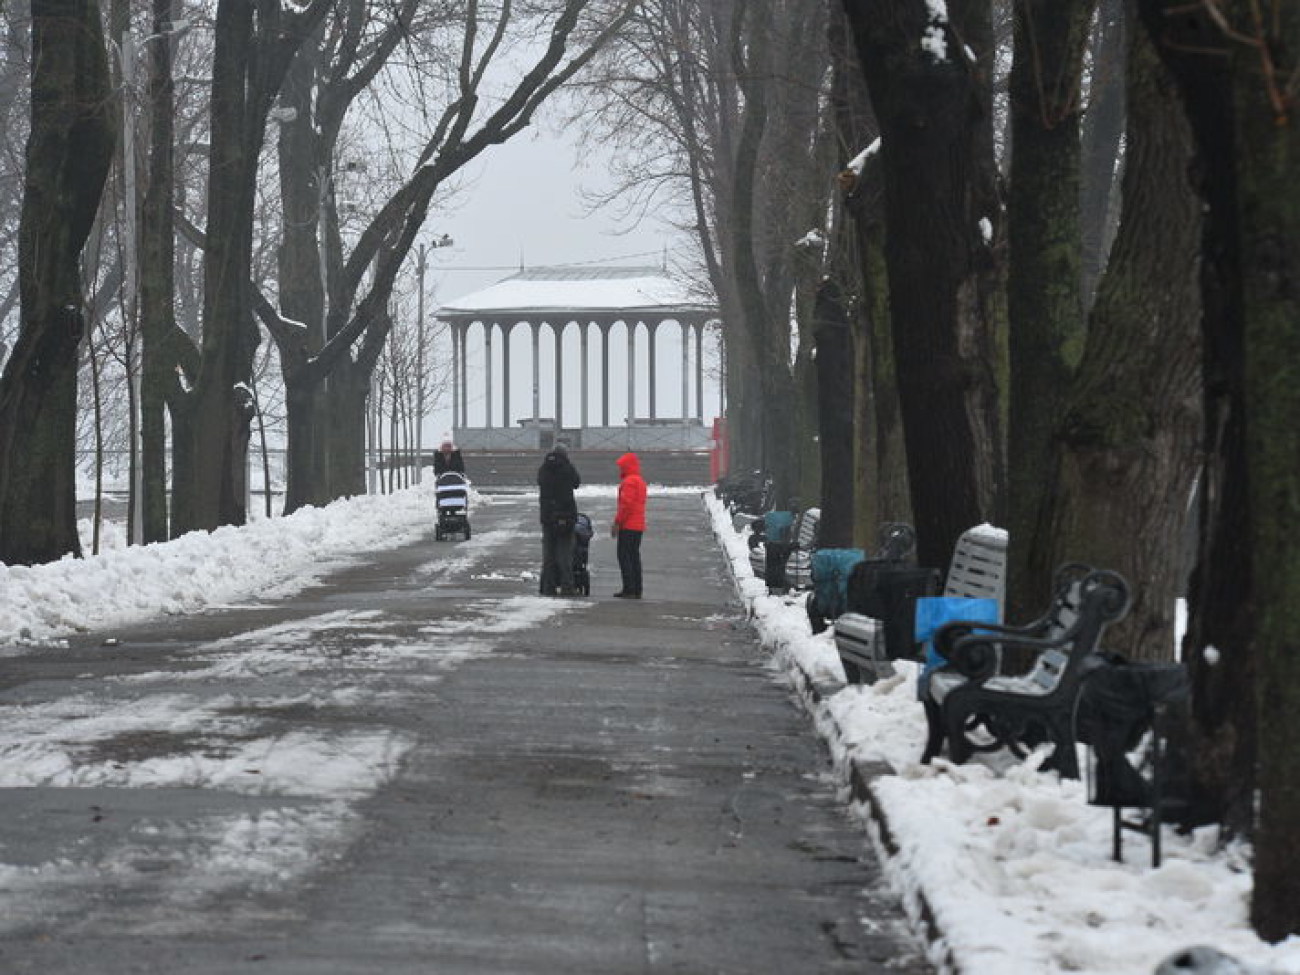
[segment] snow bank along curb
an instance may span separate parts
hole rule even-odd
[[[784,597],[768,595],[766,584],[752,575],[747,544],[731,528],[729,514],[710,491],[703,495],[717,541],[727,557],[735,585],[761,645],[772,654],[771,666],[784,673],[829,749],[837,778],[865,821],[866,830],[896,890],[900,891],[908,917],[929,942],[929,960],[941,970],[956,972],[960,970],[941,933],[934,913],[921,888],[898,870],[891,870],[889,861],[899,853],[885,809],[872,784],[880,776],[893,774],[893,769],[887,762],[865,759],[853,754],[852,745],[826,701],[845,686],[841,676],[825,672],[811,673],[801,656],[788,651],[795,640],[808,641],[811,627],[793,628],[786,615],[771,612],[806,600],[806,592]]]

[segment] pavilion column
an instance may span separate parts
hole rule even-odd
[[[461,340],[459,326],[453,322],[450,326],[452,373],[452,399],[451,424],[453,439],[459,423],[461,407],[461,363],[459,351]],[[422,375],[418,381],[423,382]]]
[[[512,322],[502,325],[502,391],[503,401],[502,426],[508,430],[511,426],[510,394],[511,382],[510,372],[511,356],[511,335],[518,322]]]
[[[469,423],[469,354],[468,350],[469,342],[469,321],[460,326],[460,430],[468,429]]]
[[[580,377],[581,386],[580,411],[581,427],[585,429],[588,425],[589,417],[588,407],[589,377],[588,346],[591,323],[587,322],[579,325],[580,354],[581,358]]]
[[[563,426],[562,406],[563,398],[563,373],[562,336],[567,323],[558,324],[552,323],[552,328],[554,343],[554,372],[555,376],[554,403],[554,414],[555,430],[557,437]]]
[[[485,323],[485,353],[485,427],[491,429],[493,425],[492,414],[493,342],[493,333],[496,323]]]
[[[648,322],[647,326],[648,342],[648,407],[649,417],[652,421],[657,418],[656,399],[657,375],[657,366],[656,343],[657,332],[660,322]]]
[[[540,323],[531,321],[532,357],[532,417],[535,422],[540,419]]]
[[[725,416],[727,404],[727,349],[724,335],[720,327],[718,345],[720,362],[719,405],[719,413]]]
[[[634,424],[635,412],[635,343],[637,322],[630,320],[627,324],[627,376],[628,384],[626,425],[631,428]]]
[[[601,380],[602,402],[602,426],[608,428],[610,424],[609,351],[609,335],[612,325],[612,321],[601,321],[599,325],[601,336]]]
[[[703,348],[704,322],[695,322],[693,326],[696,349],[695,376],[696,386],[696,417],[702,421],[704,409],[703,404],[703,381],[704,377],[703,364]]]
[[[681,384],[681,405],[680,416],[683,422],[690,416],[690,405],[689,401],[690,385],[689,377],[690,343],[690,325],[686,322],[679,322],[681,346],[681,364],[680,368]]]

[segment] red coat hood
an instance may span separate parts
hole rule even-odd
[[[622,477],[626,477],[634,474],[638,475],[641,473],[639,459],[635,453],[628,452],[618,458],[616,462]]]

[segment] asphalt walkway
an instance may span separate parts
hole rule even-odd
[[[592,547],[593,596],[572,601],[534,599],[538,538],[532,498],[503,496],[474,509],[471,542],[424,542],[363,558],[299,595],[75,639],[68,649],[4,659],[0,714],[12,735],[25,733],[63,763],[45,777],[18,784],[12,744],[0,771],[0,971],[8,973],[431,973],[912,973],[929,971],[859,827],[849,820],[819,741],[787,689],[764,667],[698,495],[652,496],[644,550],[646,599],[638,602],[609,598],[618,585],[612,542],[599,533]],[[613,498],[585,502],[599,529],[608,526]]]

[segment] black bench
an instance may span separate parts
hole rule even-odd
[[[1123,831],[1141,832],[1149,838],[1153,868],[1161,863],[1161,833],[1164,823],[1183,830],[1216,821],[1218,813],[1193,795],[1189,747],[1191,683],[1185,665],[1178,663],[1136,663],[1108,654],[1103,665],[1089,671],[1084,680],[1075,717],[1076,740],[1088,746],[1088,803],[1112,809],[1112,858],[1121,862]]]
[[[1070,565],[1057,572],[1055,598],[1047,614],[1025,627],[963,622],[950,623],[937,633],[934,646],[949,664],[931,674],[923,698],[930,732],[921,762],[929,762],[946,744],[949,758],[960,765],[974,753],[1007,749],[1022,756],[1041,742],[1052,741],[1055,749],[1044,766],[1070,778],[1079,778],[1073,720],[1082,680],[1089,668],[1100,663],[1099,642],[1106,627],[1124,616],[1130,604],[1129,584],[1115,572]],[[1002,653],[1011,647],[1038,654],[1030,671],[1022,675],[1008,676],[999,673]]]

